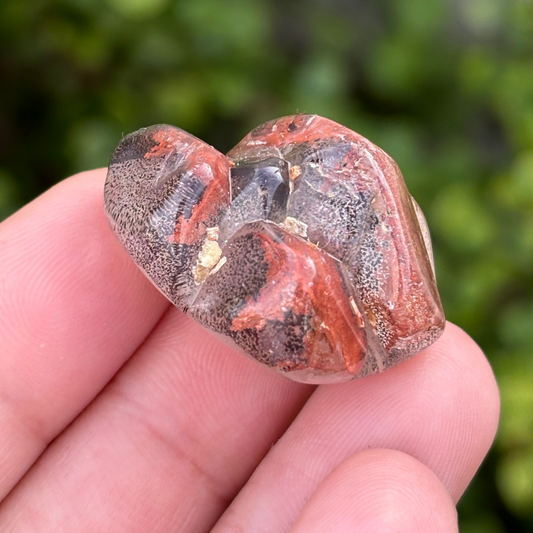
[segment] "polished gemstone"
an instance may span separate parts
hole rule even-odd
[[[112,158],[105,187],[105,206],[108,219],[119,240],[156,286],[177,306],[208,329],[221,335],[249,356],[295,380],[310,383],[338,382],[379,372],[420,352],[438,338],[444,327],[444,316],[435,281],[429,232],[421,210],[409,194],[399,169],[388,155],[365,138],[333,121],[314,115],[294,115],[270,121],[252,131],[226,155],[177,127],[160,125],[142,129],[123,138]]]

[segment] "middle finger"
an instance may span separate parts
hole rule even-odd
[[[83,415],[51,446],[36,465],[0,506],[0,530],[5,531],[28,531],[36,519],[41,533],[64,531],[162,532],[175,531],[182,533],[207,531],[238,492],[267,451],[288,426],[314,388],[291,382],[259,366],[224,346],[176,309],[171,308],[139,350]]]
[[[497,388],[491,369],[481,351],[469,337],[457,327],[449,324],[439,341],[411,360],[384,373],[341,385],[319,387],[312,396],[284,436],[269,453],[214,529],[218,533],[241,531],[252,533],[288,532],[309,499],[320,484],[333,469],[355,453],[368,448],[382,448],[399,450],[414,457],[433,471],[456,501],[468,484],[493,440],[498,421],[499,403]]]

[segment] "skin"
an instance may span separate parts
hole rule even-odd
[[[437,343],[405,363],[377,375],[343,384],[315,387],[294,383],[233,352],[172,306],[157,291],[130,260],[107,225],[101,205],[105,168],[68,178],[0,224],[0,493],[0,530],[4,532],[129,532],[304,533],[324,531],[457,532],[455,504],[467,487],[492,443],[498,423],[499,399],[495,378],[482,352],[464,332],[449,323]]]

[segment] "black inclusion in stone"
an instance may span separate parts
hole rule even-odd
[[[269,158],[264,160],[254,161],[242,161],[231,169],[231,179],[232,201],[243,194],[253,196],[258,195],[264,219],[276,222],[284,221],[289,194],[289,165],[287,161],[277,158]]]
[[[145,128],[130,134],[124,137],[116,149],[111,160],[111,164],[114,164],[137,159],[141,159],[157,145],[157,142],[153,139],[151,134],[156,131],[157,126],[153,127]]]
[[[250,300],[258,300],[261,290],[265,287],[270,266],[267,260],[263,242],[259,234],[264,228],[263,223],[245,225],[228,243],[223,250],[226,262],[220,270],[207,278],[202,285],[197,298],[189,310],[192,317],[212,330],[221,333],[232,336],[231,326],[234,320]],[[244,349],[253,349],[248,346]]]

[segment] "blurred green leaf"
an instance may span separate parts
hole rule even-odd
[[[327,116],[342,121],[347,109],[343,109],[344,97],[346,90],[346,70],[342,62],[338,58],[323,54],[318,54],[310,57],[294,74],[293,91],[293,101],[300,112],[315,113]]]
[[[504,525],[497,515],[493,513],[471,520],[461,521],[460,526],[460,533],[504,533],[506,530]]]
[[[499,372],[498,381],[500,389],[502,408],[502,413],[498,437],[498,445],[505,449],[514,450],[518,449],[527,451],[526,455],[533,455],[533,389],[531,385],[533,378],[533,345],[525,345],[520,352],[508,352],[499,362],[498,366]],[[524,324],[527,318],[531,316],[531,309],[526,309],[526,316],[518,316],[519,309],[515,309],[504,314],[503,322],[499,332],[510,345],[524,343],[525,339],[525,333],[519,330],[519,324]],[[526,325],[531,329],[530,321]],[[518,321],[512,324],[512,320]]]
[[[439,0],[405,0],[401,2],[393,2],[394,9],[397,20],[397,27],[406,36],[415,35],[430,39],[434,39],[437,33],[442,30],[444,21],[449,13],[447,3]]]
[[[512,511],[524,516],[532,516],[533,512],[533,453],[529,451],[527,452],[518,452],[510,454],[503,458],[498,468],[497,475],[497,484],[503,499]]]
[[[175,123],[186,129],[190,129],[194,130],[203,121],[205,116],[206,86],[206,81],[194,76],[173,76],[162,80],[154,86],[154,101],[161,118],[155,122],[162,122]]]
[[[524,208],[528,210],[533,208],[533,150],[529,151],[524,151],[518,154],[509,170],[509,173],[501,176],[494,182],[494,194],[500,201],[504,202],[512,208]]]
[[[5,170],[0,168],[0,221],[13,213],[19,206],[17,183],[11,174]]]
[[[379,41],[376,45],[372,59],[369,63],[369,76],[374,88],[385,96],[400,96],[407,97],[411,92],[416,90],[417,83],[423,76],[424,69],[423,64],[423,52],[417,43],[404,39],[402,35],[397,36]]]
[[[435,229],[448,243],[450,247],[462,251],[475,251],[491,245],[496,237],[496,227],[494,221],[489,212],[484,206],[475,188],[467,183],[454,183],[439,193],[432,210],[432,219]]]
[[[74,170],[79,171],[106,166],[108,166],[110,155],[121,137],[120,132],[116,130],[111,123],[105,121],[94,119],[89,119],[82,122],[76,123],[72,129],[69,136],[69,145],[74,163]]]
[[[473,32],[477,34],[490,34],[495,32],[500,29],[505,20],[505,12],[508,2],[505,0],[463,0],[460,4],[464,21]]]
[[[108,5],[126,18],[138,19],[142,19],[159,15],[169,3],[169,0],[104,0]]]
[[[226,54],[237,53],[241,56],[254,56],[256,50],[264,41],[268,27],[264,24],[268,17],[267,5],[263,1],[233,0],[226,0],[222,2],[215,0],[182,0],[176,3],[176,15],[179,20],[184,20],[191,29],[198,52],[205,57],[219,57]]]
[[[504,67],[494,86],[495,107],[498,112],[503,125],[506,129],[511,140],[520,148],[533,149],[533,74],[530,57],[509,62]]]
[[[470,48],[464,51],[459,61],[459,78],[462,85],[467,92],[474,95],[484,94],[488,94],[497,78],[499,66],[499,57],[486,48],[478,45]]]

